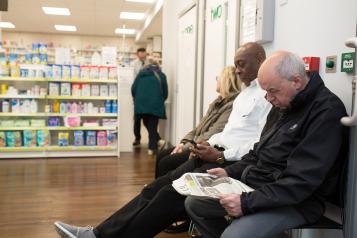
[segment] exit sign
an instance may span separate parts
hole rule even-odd
[[[218,6],[211,8],[211,21],[217,20],[217,19],[221,18],[222,14],[222,5],[218,5]]]

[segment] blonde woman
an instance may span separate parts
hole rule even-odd
[[[233,101],[241,90],[241,81],[236,76],[235,71],[235,67],[229,66],[223,69],[219,77],[217,76],[216,91],[219,95],[210,105],[205,116],[201,119],[199,124],[183,138],[180,143],[175,147],[169,148],[162,151],[157,155],[156,162],[156,172],[155,174],[156,178],[163,175],[172,170],[173,170],[186,161],[189,157],[190,151],[187,149],[195,142],[208,140],[212,135],[221,132],[227,122],[232,109]]]

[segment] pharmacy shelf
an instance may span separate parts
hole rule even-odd
[[[0,81],[27,81],[31,82],[35,81],[46,82],[64,82],[83,83],[117,83],[118,81],[114,79],[89,79],[91,78],[83,79],[62,79],[46,78],[42,78],[22,77],[0,77]]]
[[[85,114],[80,114],[62,113],[0,113],[0,117],[40,117],[59,116],[71,116],[90,117],[108,117],[117,118],[117,114],[115,113],[111,113]]]
[[[0,99],[14,99],[12,98],[21,99],[46,99],[46,96],[36,96],[20,95],[0,95]]]
[[[47,126],[49,127],[0,127],[0,131],[10,131],[29,130],[42,130],[61,131],[82,130],[116,130],[117,128],[118,127],[99,126],[95,126],[91,127],[91,126],[74,127],[56,126],[50,127],[52,126]]]
[[[52,82],[64,82],[81,83],[113,83],[115,84],[119,82],[117,80],[109,79],[48,79],[45,81]]]
[[[0,113],[0,117],[45,117],[47,116],[46,113]]]
[[[19,152],[38,151],[89,151],[108,150],[117,150],[117,147],[111,146],[50,146],[46,147],[0,147],[0,152]]]
[[[69,100],[117,100],[117,98],[116,96],[112,97],[108,96],[107,97],[103,96],[57,96],[47,95],[46,98],[49,99]]]
[[[0,81],[27,81],[31,82],[36,81],[46,82],[49,80],[45,78],[37,78],[21,77],[0,77]]]
[[[110,117],[117,118],[117,114],[115,113],[109,113],[87,114],[79,114],[63,113],[46,113],[46,116],[72,116],[89,117]]]

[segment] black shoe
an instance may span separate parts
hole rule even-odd
[[[164,232],[172,234],[180,233],[185,232],[187,232],[189,228],[189,222],[187,221],[183,221],[183,222],[179,224],[176,222],[171,225],[164,230]]]
[[[140,145],[140,140],[133,140],[135,141],[131,144],[134,146],[136,146]]]

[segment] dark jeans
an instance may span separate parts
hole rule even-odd
[[[143,120],[144,125],[148,131],[149,141],[148,145],[149,149],[157,151],[157,142],[161,139],[158,133],[158,126],[159,118],[156,116],[149,114],[141,114],[140,116]]]
[[[173,170],[177,168],[189,159],[190,151],[187,150],[180,153],[171,154],[175,147],[174,147],[163,150],[159,153],[156,158],[156,163],[155,178],[157,178],[164,175]]]
[[[134,115],[134,131],[135,139],[136,141],[140,141],[141,139],[141,131],[140,133],[141,127],[141,119],[140,115]]]
[[[185,197],[176,192],[172,186],[172,181],[178,178],[186,172],[204,172],[208,169],[218,167],[224,167],[232,163],[227,163],[220,165],[213,163],[206,163],[200,160],[193,159],[187,161],[175,170],[157,179],[143,189],[141,193],[103,222],[94,229],[94,232],[97,238],[131,238],[135,237],[146,238],[151,238],[158,234],[172,223],[178,220],[186,218],[186,213],[184,205]]]

